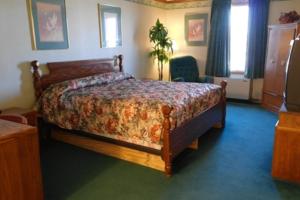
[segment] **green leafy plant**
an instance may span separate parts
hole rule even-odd
[[[153,49],[150,53],[150,56],[156,58],[158,62],[158,66],[159,80],[163,80],[163,67],[164,63],[168,62],[169,60],[170,55],[173,54],[172,42],[170,38],[168,36],[168,31],[166,27],[157,19],[156,24],[150,28],[149,34],[150,42],[154,44]]]

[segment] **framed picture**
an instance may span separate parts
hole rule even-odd
[[[65,0],[28,0],[28,9],[31,27],[32,39],[33,49],[39,50],[62,49],[66,49],[69,47],[67,26]]]
[[[109,48],[113,48],[115,47],[122,46],[122,41],[121,20],[121,9],[122,8],[105,5],[98,4],[98,9],[100,33],[100,47]]]
[[[207,44],[207,28],[208,18],[208,14],[189,14],[185,15],[185,37],[186,41],[189,46],[203,46]]]

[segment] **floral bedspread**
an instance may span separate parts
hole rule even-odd
[[[170,115],[171,126],[171,130],[188,120],[217,104],[221,96],[221,87],[213,84],[168,82],[145,80],[136,80],[130,75],[119,72],[115,72],[82,78],[55,84],[48,88],[43,94],[40,100],[40,110],[46,120],[63,128],[68,129],[78,130],[103,136],[156,149],[161,149],[162,143],[162,123],[164,119],[162,109],[165,104],[173,108]]]

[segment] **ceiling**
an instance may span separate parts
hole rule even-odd
[[[155,0],[155,1],[167,3],[180,3],[185,2],[198,1],[202,1],[200,0]]]

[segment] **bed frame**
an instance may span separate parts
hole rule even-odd
[[[162,112],[164,116],[163,129],[163,146],[161,151],[117,141],[112,139],[105,139],[101,137],[94,137],[87,133],[83,134],[70,134],[70,131],[59,128],[53,124],[49,124],[41,119],[39,119],[46,127],[50,127],[52,138],[87,149],[128,161],[163,171],[168,175],[172,175],[172,160],[187,147],[197,148],[197,144],[198,138],[206,132],[212,127],[221,128],[225,126],[226,108],[226,81],[221,81],[222,92],[222,96],[218,104],[183,124],[171,131],[170,128],[170,115],[172,108],[168,106],[162,107]],[[123,71],[123,55],[118,55],[111,59],[101,59],[74,61],[47,63],[49,74],[45,75],[41,75],[39,71],[39,61],[30,62],[33,69],[33,78],[36,98],[38,99],[44,90],[52,84],[67,80],[103,73],[117,71]]]

